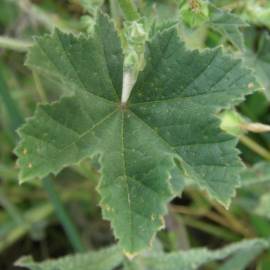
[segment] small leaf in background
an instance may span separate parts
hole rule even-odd
[[[262,195],[257,206],[255,210],[255,213],[261,216],[263,216],[269,219],[270,219],[270,193],[265,193],[267,194]]]
[[[188,26],[192,28],[199,26],[203,23],[207,21],[209,12],[208,9],[208,5],[207,1],[201,0],[188,0],[190,1],[185,0],[181,0],[179,4],[180,10],[180,17],[183,22]]]
[[[253,1],[247,1],[246,8],[245,6],[243,17],[255,24],[259,26],[265,26],[269,28],[270,26],[270,5],[269,1],[255,1],[251,0]]]
[[[267,161],[263,161],[257,163],[253,166],[244,170],[241,175],[241,182],[242,182],[241,186],[249,186],[251,185],[270,182],[270,163]]]
[[[269,101],[270,97],[270,37],[268,33],[267,32],[263,32],[259,38],[259,39],[256,52],[253,51],[253,49],[256,44],[256,38],[257,37],[249,38],[249,45],[247,48],[246,57],[246,61],[248,65],[254,69],[258,78],[265,88],[265,93]]]
[[[22,258],[16,262],[16,266],[24,267],[33,270],[94,270],[113,270],[122,263],[123,257],[119,248],[115,246],[111,246],[113,247],[108,248],[98,251],[92,251],[84,254],[72,255],[66,256],[59,259],[45,261],[41,263],[34,262],[31,258],[27,257]]]
[[[87,33],[92,34],[92,33],[94,30],[96,16],[98,11],[104,3],[104,0],[79,0],[80,5],[82,6],[84,10],[87,14],[82,16],[80,19],[82,26],[86,31]]]
[[[74,270],[112,270],[121,265],[124,264],[124,270],[192,270],[196,270],[202,266],[214,261],[226,261],[218,270],[228,270],[232,269],[237,270],[243,270],[261,253],[269,248],[269,242],[261,239],[254,239],[252,240],[245,240],[238,243],[229,245],[223,248],[215,250],[209,250],[205,248],[200,248],[183,251],[174,252],[167,254],[161,251],[157,251],[147,252],[136,258],[131,261],[124,259],[119,248],[115,246],[98,251],[85,253],[85,254],[72,255],[54,260],[50,260],[39,263],[34,262],[30,257],[21,258],[16,264],[18,266],[25,267],[31,270]]]
[[[104,2],[104,0],[79,0],[81,5],[84,9],[87,12],[92,15],[94,15],[103,4]]]
[[[237,48],[241,50],[243,50],[244,46],[244,42],[243,35],[241,31],[241,28],[246,27],[249,25],[245,22],[238,16],[229,12],[215,7],[216,6],[210,5],[209,8],[210,10],[209,21],[208,23],[209,27],[218,32],[222,35],[222,37],[229,41]]]
[[[214,269],[223,270],[245,270],[248,265],[261,253],[269,248],[269,241],[258,239],[253,240],[247,240],[234,244],[229,245],[221,249],[215,250],[209,250],[205,248],[201,248],[185,251],[173,252],[169,254],[161,253],[153,254],[155,253],[145,254],[131,262],[126,262],[124,270],[195,270],[200,269],[200,267],[204,266],[211,262],[225,261],[224,265]]]
[[[0,24],[9,24],[13,22],[18,15],[18,10],[17,6],[13,3],[7,0],[1,0],[0,5]]]

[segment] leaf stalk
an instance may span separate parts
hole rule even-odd
[[[78,232],[77,231],[65,209],[60,199],[56,190],[55,189],[54,184],[50,177],[46,177],[43,181],[43,186],[46,191],[51,202],[54,207],[55,212],[62,224],[66,233],[67,234],[72,245],[74,249],[78,252],[82,252],[86,251],[82,243]]]
[[[270,152],[256,142],[247,136],[243,135],[240,138],[240,142],[249,148],[263,158],[267,160],[270,160]]]
[[[31,48],[32,43],[27,41],[24,41],[8,37],[4,36],[0,36],[0,47],[6,49],[8,49],[20,52],[27,52],[29,48],[30,46]]]

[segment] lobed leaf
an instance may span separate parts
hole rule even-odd
[[[209,8],[210,6],[211,15],[209,23],[208,23],[210,27],[221,34],[237,48],[241,50],[245,49],[244,48],[244,37],[241,31],[241,28],[246,27],[249,25],[243,21],[240,17],[234,14],[215,7],[216,6],[210,5]]]
[[[50,173],[56,174],[63,168],[89,157],[98,157],[101,167],[101,178],[98,190],[101,195],[101,204],[104,217],[110,220],[121,247],[128,254],[133,254],[147,247],[156,232],[163,224],[163,215],[166,211],[166,204],[184,185],[186,179],[191,179],[218,201],[227,206],[239,183],[239,172],[242,166],[236,148],[237,140],[219,129],[219,121],[215,114],[223,108],[232,106],[243,100],[245,95],[259,87],[252,74],[242,66],[241,61],[226,56],[220,49],[200,51],[189,51],[179,39],[175,28],[170,28],[156,34],[146,45],[146,66],[139,75],[127,104],[120,104],[123,72],[123,56],[119,39],[113,25],[106,16],[101,14],[98,19],[94,36],[82,36],[77,37],[63,33],[57,30],[52,34],[37,39],[27,58],[27,65],[59,81],[70,91],[70,95],[48,105],[39,105],[33,117],[19,130],[21,140],[16,150],[19,160],[21,182],[36,178],[41,178]]]
[[[269,182],[270,182],[270,169],[269,162],[267,161],[262,161],[257,163],[253,166],[244,170],[241,175],[241,187],[248,187],[253,185],[266,184]]]
[[[63,257],[59,259],[52,260],[48,260],[40,263],[34,262],[31,258],[27,257],[22,257],[17,263],[16,261],[16,266],[25,267],[31,270],[92,270],[113,270],[122,263],[123,258],[120,250],[117,246],[112,246],[112,247],[101,250],[100,251],[90,252],[83,254],[71,255]]]
[[[226,260],[224,264],[216,269],[223,270],[228,269],[243,270],[261,253],[270,247],[268,241],[260,239],[255,239],[253,240],[246,240],[233,244],[227,246],[223,248],[215,250],[211,250],[204,248],[200,248],[166,254],[165,253],[147,254],[144,255],[131,262],[126,262],[124,270],[196,270],[209,263],[215,261],[221,261]]]
[[[221,270],[230,269],[239,270],[243,270],[260,254],[265,250],[269,248],[269,242],[262,239],[255,239],[251,240],[246,240],[233,244],[227,246],[223,248],[215,250],[209,250],[205,248],[200,248],[183,251],[174,252],[167,254],[160,250],[156,250],[149,253],[145,253],[131,261],[124,259],[118,246],[114,246],[98,251],[93,252],[93,251],[83,254],[71,255],[63,257],[59,259],[49,260],[40,263],[38,262],[34,262],[30,257],[23,257],[15,264],[18,266],[25,267],[32,270],[69,270],[73,269],[80,270],[112,270],[118,267],[117,269],[134,270],[195,270],[214,261],[226,261],[217,269]],[[124,268],[118,268],[122,266]]]
[[[269,100],[270,96],[269,94],[270,86],[270,82],[269,78],[270,72],[270,54],[269,50],[270,46],[270,37],[268,33],[264,32],[260,37],[258,42],[256,38],[257,37],[251,37],[250,45],[247,48],[245,56],[246,63],[255,70],[255,73],[258,79],[262,84],[265,88],[265,94]],[[253,48],[257,43],[257,49],[256,53],[253,52]]]

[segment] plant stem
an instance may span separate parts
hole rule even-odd
[[[10,92],[10,91],[6,82],[4,79],[4,77],[0,72],[0,97],[3,101],[3,103],[6,108],[7,112],[8,112],[11,123],[11,128],[14,135],[14,132],[23,121],[23,119],[15,102],[13,98],[11,97]]]
[[[119,0],[118,2],[120,6],[126,20],[131,21],[138,20],[140,16],[132,0]]]
[[[119,6],[117,0],[109,0],[110,6],[111,15],[113,19],[118,20],[119,14]]]
[[[84,248],[80,240],[79,234],[77,233],[76,229],[71,220],[66,212],[62,203],[56,192],[52,181],[48,178],[43,180],[43,185],[49,196],[50,200],[59,219],[62,224],[73,247],[77,251],[84,251]],[[0,73],[0,95],[3,99],[12,122],[12,131],[14,132],[17,127],[22,124],[23,120],[17,105],[10,95],[5,82],[3,78]],[[44,93],[43,89],[37,74],[36,75],[35,83],[40,82],[37,86],[39,94],[42,98],[46,97]]]
[[[248,238],[254,237],[254,233],[244,224],[240,223],[242,222],[236,218],[228,211],[222,206],[216,203],[212,203],[212,204],[217,211],[224,217],[231,226],[234,231],[239,233],[243,235]]]
[[[68,27],[65,26],[66,22],[64,21],[59,17],[55,14],[51,14],[38,7],[38,6],[32,3],[28,0],[6,0],[18,6],[22,12],[26,13],[31,19],[33,19],[38,22],[44,26],[50,31],[51,31],[56,27],[62,30],[68,31],[72,30]]]
[[[205,217],[233,231],[238,234],[244,235],[245,237],[249,237],[254,236],[250,230],[240,223],[235,220],[233,216],[229,215],[226,214],[227,210],[222,211],[218,208],[219,212],[221,212],[222,216],[215,213],[216,212],[206,210],[204,209],[194,209],[183,206],[171,206],[170,209],[174,212],[186,215],[200,217]],[[213,206],[216,207],[216,205]]]
[[[1,239],[0,244],[0,252],[1,252],[12,245],[15,242],[28,232],[30,231],[33,224],[38,223],[47,218],[52,214],[53,210],[51,204],[47,203],[44,204],[36,207],[34,207],[29,210],[25,213],[24,213],[22,217],[24,221],[25,222],[19,225],[21,226],[14,226],[14,223],[9,224],[12,225],[7,228],[8,229],[4,229],[5,232],[0,235]],[[2,225],[0,226],[4,227],[4,223],[3,226]]]
[[[20,40],[4,36],[0,36],[0,47],[6,49],[14,50],[20,52],[26,52],[32,44],[31,42],[25,41]]]
[[[211,235],[214,235],[222,239],[228,240],[229,241],[233,241],[238,240],[241,238],[239,236],[233,233],[218,226],[212,225],[208,223],[201,221],[195,219],[190,217],[182,216],[181,218],[186,225],[191,227],[205,232]]]
[[[56,191],[52,180],[48,177],[46,177],[43,181],[43,186],[44,188],[47,192],[50,200],[53,205],[55,212],[62,224],[66,233],[68,236],[71,243],[73,247],[77,252],[81,252],[85,251],[85,249],[81,241],[79,234],[76,229],[65,209],[58,195],[57,191]]]
[[[16,207],[4,194],[0,189],[0,205],[4,208],[5,208],[7,212],[17,225],[19,226],[23,224],[24,224],[24,220],[20,212]]]
[[[260,156],[267,160],[270,160],[270,152],[253,140],[247,136],[243,135],[240,138],[240,142],[249,148]]]

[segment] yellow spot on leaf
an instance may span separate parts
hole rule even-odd
[[[254,82],[253,84],[252,82],[248,84],[248,88],[251,89],[255,88],[254,87]]]
[[[23,155],[26,155],[28,151],[25,147],[23,150]]]
[[[28,168],[31,169],[32,168],[32,164],[31,161],[28,165]]]
[[[138,253],[131,253],[124,251],[123,250],[124,255],[131,261],[137,254]]]

